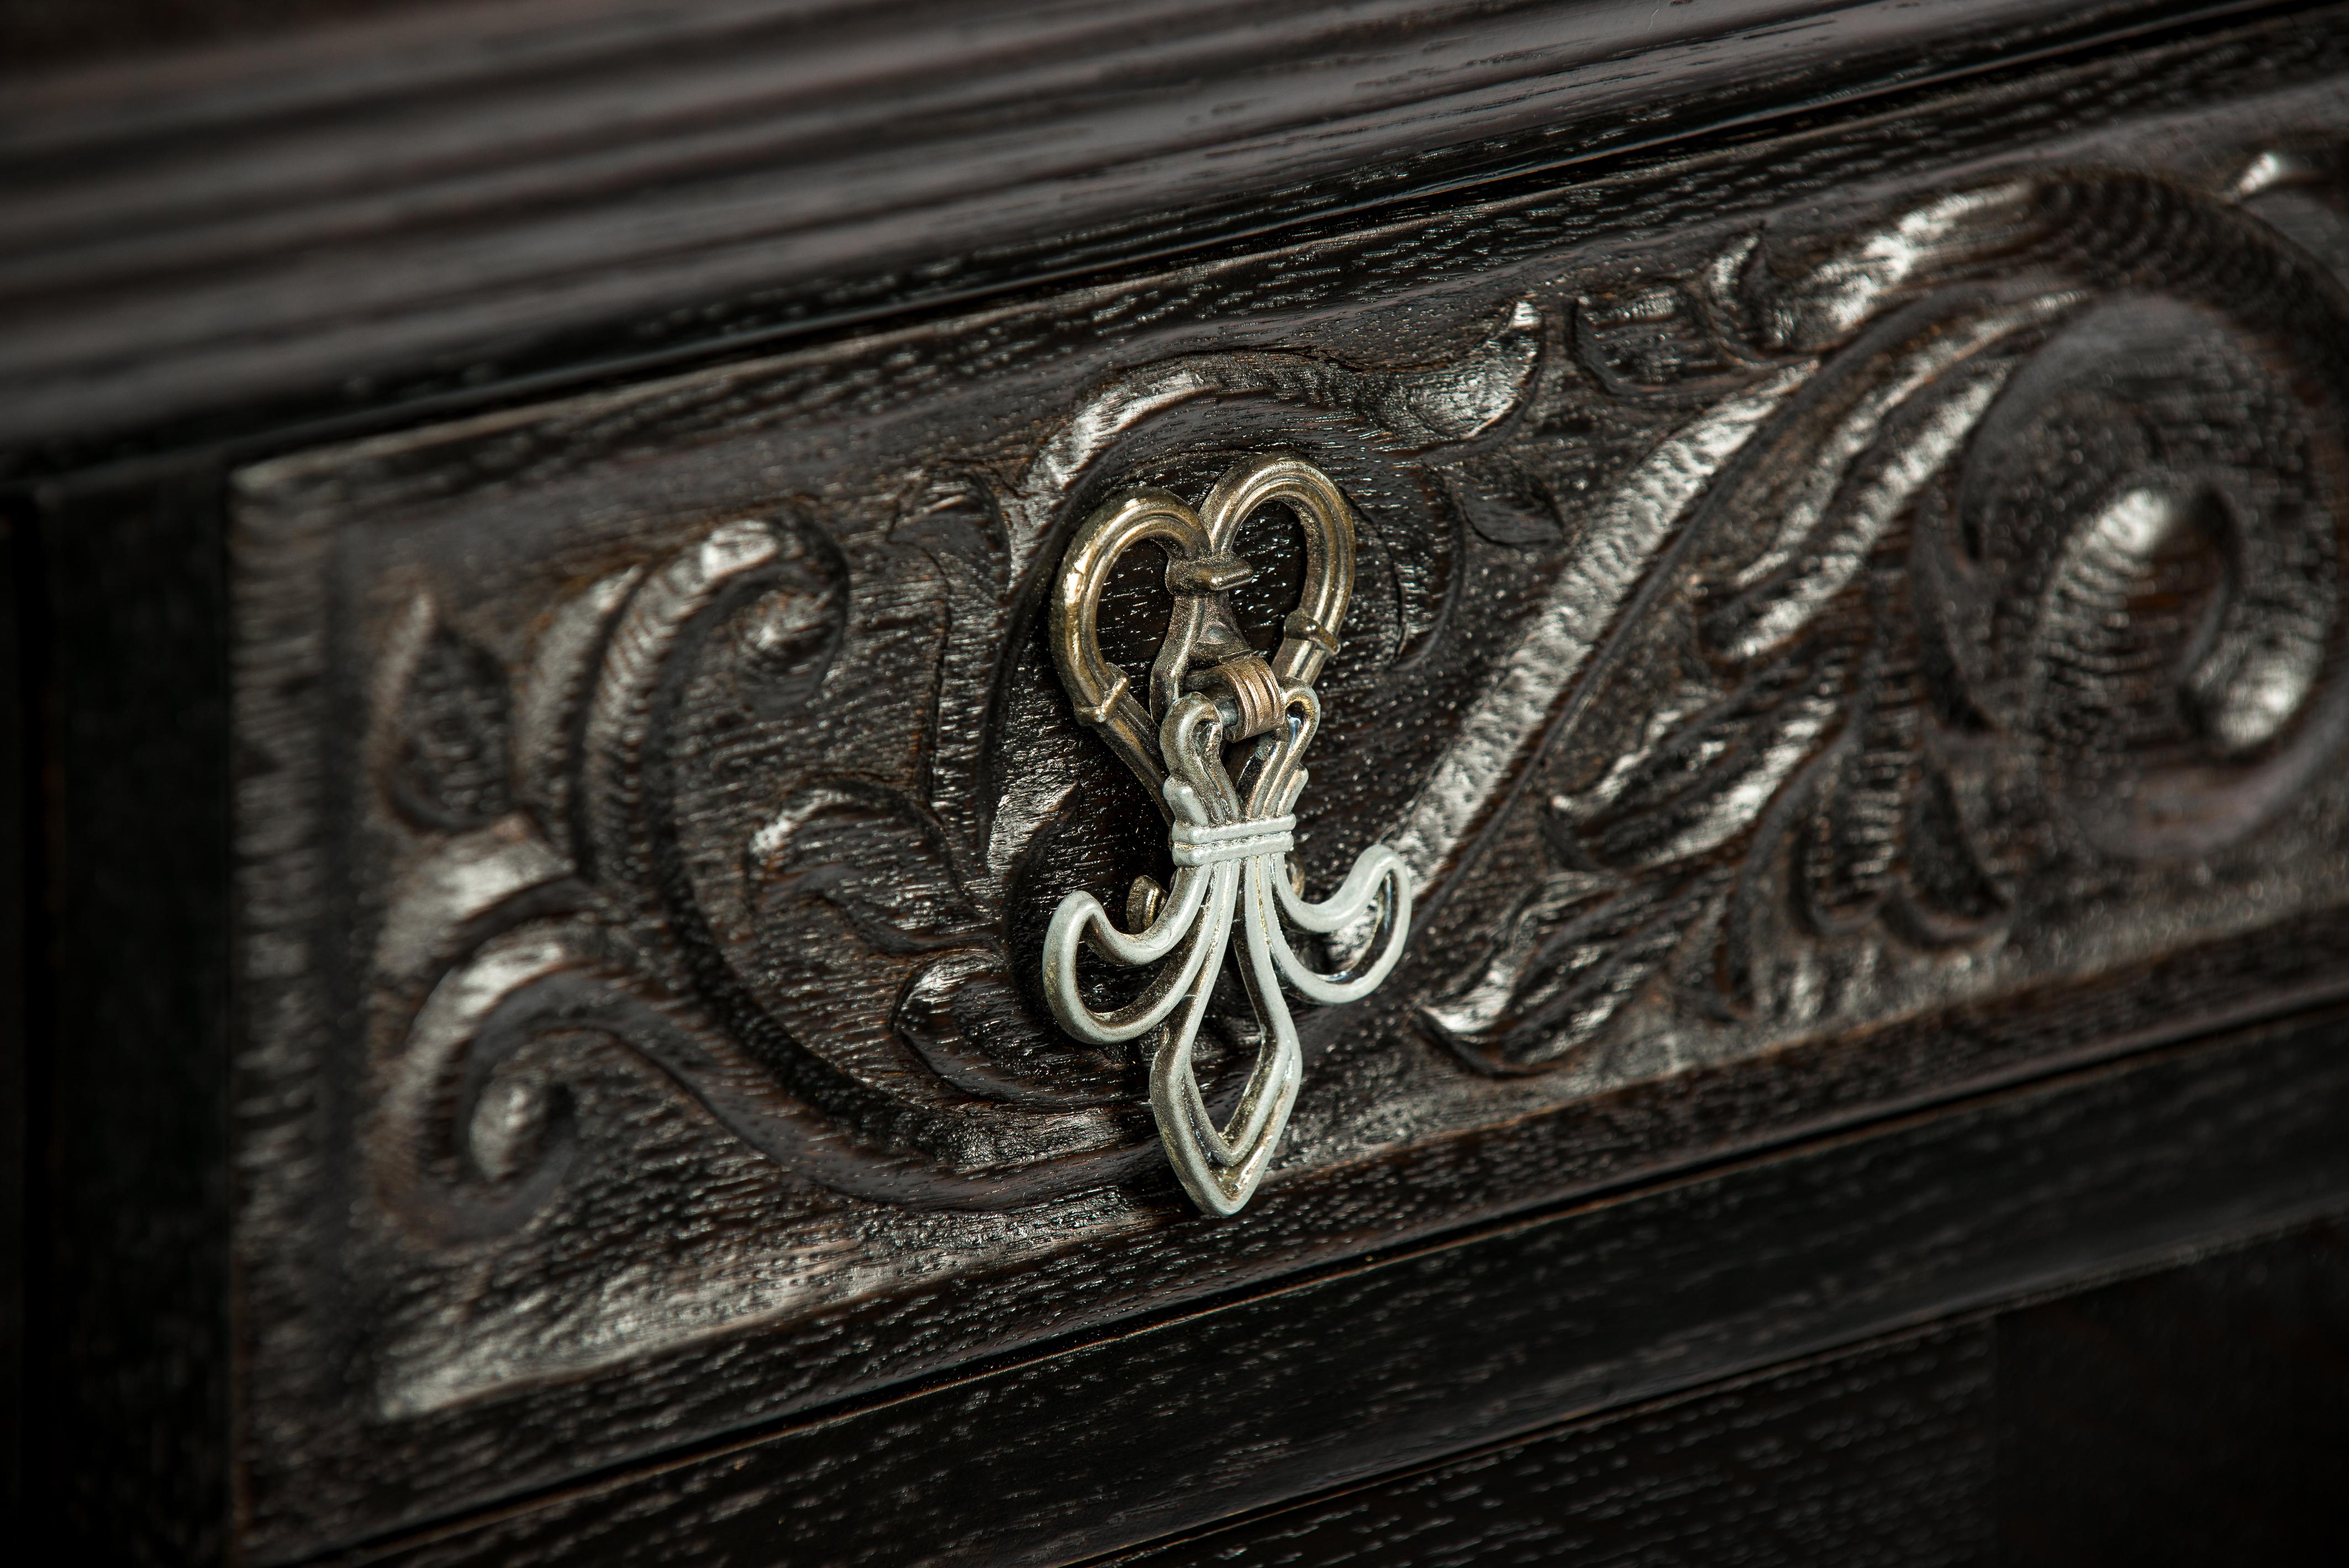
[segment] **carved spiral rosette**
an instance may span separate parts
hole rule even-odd
[[[1424,1007],[1428,1024],[1475,1067],[1508,1075],[1589,1063],[1673,1029],[1788,1033],[1899,1005],[1889,973],[1923,992],[1940,983],[1903,955],[1993,956],[2064,907],[2120,902],[2182,860],[2210,869],[2304,795],[2349,726],[2340,670],[2349,639],[2340,580],[2349,473],[2349,305],[2339,281],[2242,208],[2143,178],[2094,172],[2017,178],[1939,197],[1854,234],[1744,236],[1697,272],[1582,299],[1576,324],[1577,360],[1618,406],[1691,410],[1593,521],[1639,576],[1586,576],[1557,605],[1556,668],[1528,784],[1547,866],[1501,909],[1482,960]]]

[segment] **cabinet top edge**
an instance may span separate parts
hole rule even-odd
[[[737,345],[1123,265],[1472,182],[2168,26],[2290,9],[2269,0],[1731,0],[1700,8],[1679,0],[1361,0],[1340,6],[1145,0],[1105,24],[1092,6],[740,0],[683,11],[619,0],[432,5],[316,31],[0,82],[0,214],[13,243],[0,267],[0,472],[79,466],[88,452],[21,453],[254,410],[241,429],[403,404],[593,362]]]

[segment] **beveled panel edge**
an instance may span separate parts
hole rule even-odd
[[[2336,1134],[2349,1098],[2339,1016],[2171,1049],[1651,1189],[1482,1231],[859,1408],[725,1444],[502,1513],[353,1554],[349,1562],[414,1568],[513,1568],[650,1552],[673,1563],[892,1561],[916,1540],[937,1563],[1067,1563],[1618,1407],[1929,1324],[2067,1293],[2349,1213],[2349,1147]]]

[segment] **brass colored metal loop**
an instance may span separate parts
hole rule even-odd
[[[1226,592],[1249,582],[1254,576],[1254,566],[1240,557],[1219,553],[1195,559],[1179,556],[1170,559],[1166,571],[1166,585],[1170,593],[1179,596],[1196,596]]]

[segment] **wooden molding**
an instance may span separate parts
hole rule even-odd
[[[1697,6],[1651,0],[1211,5],[1167,0],[1100,9],[1026,4],[850,5],[774,0],[672,8],[603,0],[434,6],[235,50],[200,51],[17,81],[1,97],[0,448],[50,469],[141,441],[320,420],[564,368],[616,369],[1146,256],[1165,256],[1506,171],[1565,163],[2065,47],[2258,6],[2048,0],[1743,0]]]

